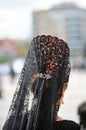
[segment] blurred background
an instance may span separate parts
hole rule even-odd
[[[0,130],[1,130],[2,127],[6,119],[7,113],[9,109],[13,95],[14,91],[15,91],[19,76],[25,60],[25,57],[29,48],[30,42],[31,40],[34,36],[43,34],[48,35],[50,34],[54,36],[55,35],[60,38],[65,40],[69,44],[71,51],[71,56],[70,61],[71,59],[72,70],[71,72],[69,85],[68,89],[65,94],[64,103],[61,108],[59,112],[59,115],[63,117],[65,119],[71,119],[77,122],[79,122],[77,111],[79,104],[86,100],[86,0],[35,0],[29,1],[31,0],[14,0],[16,1],[8,0],[0,0]]]

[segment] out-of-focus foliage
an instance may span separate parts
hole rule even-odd
[[[9,60],[8,57],[0,55],[0,63],[4,63],[8,61]]]

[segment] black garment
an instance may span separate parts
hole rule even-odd
[[[60,121],[56,121],[55,126],[55,130],[80,130],[80,126],[75,122],[70,120],[64,120]]]

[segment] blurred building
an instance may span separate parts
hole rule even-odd
[[[9,39],[1,39],[0,42],[0,54],[1,56],[5,56],[11,58],[15,56],[15,50],[16,52],[15,48],[16,44],[15,40]]]
[[[16,57],[25,57],[27,52],[28,52],[29,45],[29,41],[27,40],[16,40]]]
[[[18,57],[24,57],[26,55],[27,51],[29,44],[28,46],[29,41],[27,40],[18,40],[14,39],[16,40],[12,39],[1,39],[0,42],[0,58],[6,57],[7,58],[9,59],[7,60],[12,60]]]
[[[79,7],[73,3],[64,3],[62,4],[53,6],[53,7],[48,10],[37,11],[33,12],[33,35],[39,35],[44,34],[49,35],[49,34],[53,35],[57,35],[58,37],[63,39],[69,43],[71,50],[71,56],[75,57],[76,56],[80,56],[84,54],[84,47],[86,47],[86,35],[85,37],[86,31],[86,10]]]

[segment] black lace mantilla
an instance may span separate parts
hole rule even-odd
[[[61,91],[64,83],[69,81],[70,67],[69,57],[70,55],[69,48],[66,42],[65,42],[61,39],[48,35],[49,36],[41,35],[43,36],[38,36],[33,38],[24,66],[21,73],[17,87],[8,113],[7,119],[3,128],[3,130],[51,130],[54,128],[53,124],[55,117],[55,111],[56,103],[59,98],[61,95]],[[27,122],[25,128],[23,125],[25,121],[25,116],[28,111],[29,111]],[[40,74],[44,75],[46,77],[40,77]],[[46,78],[47,75],[50,78]]]

